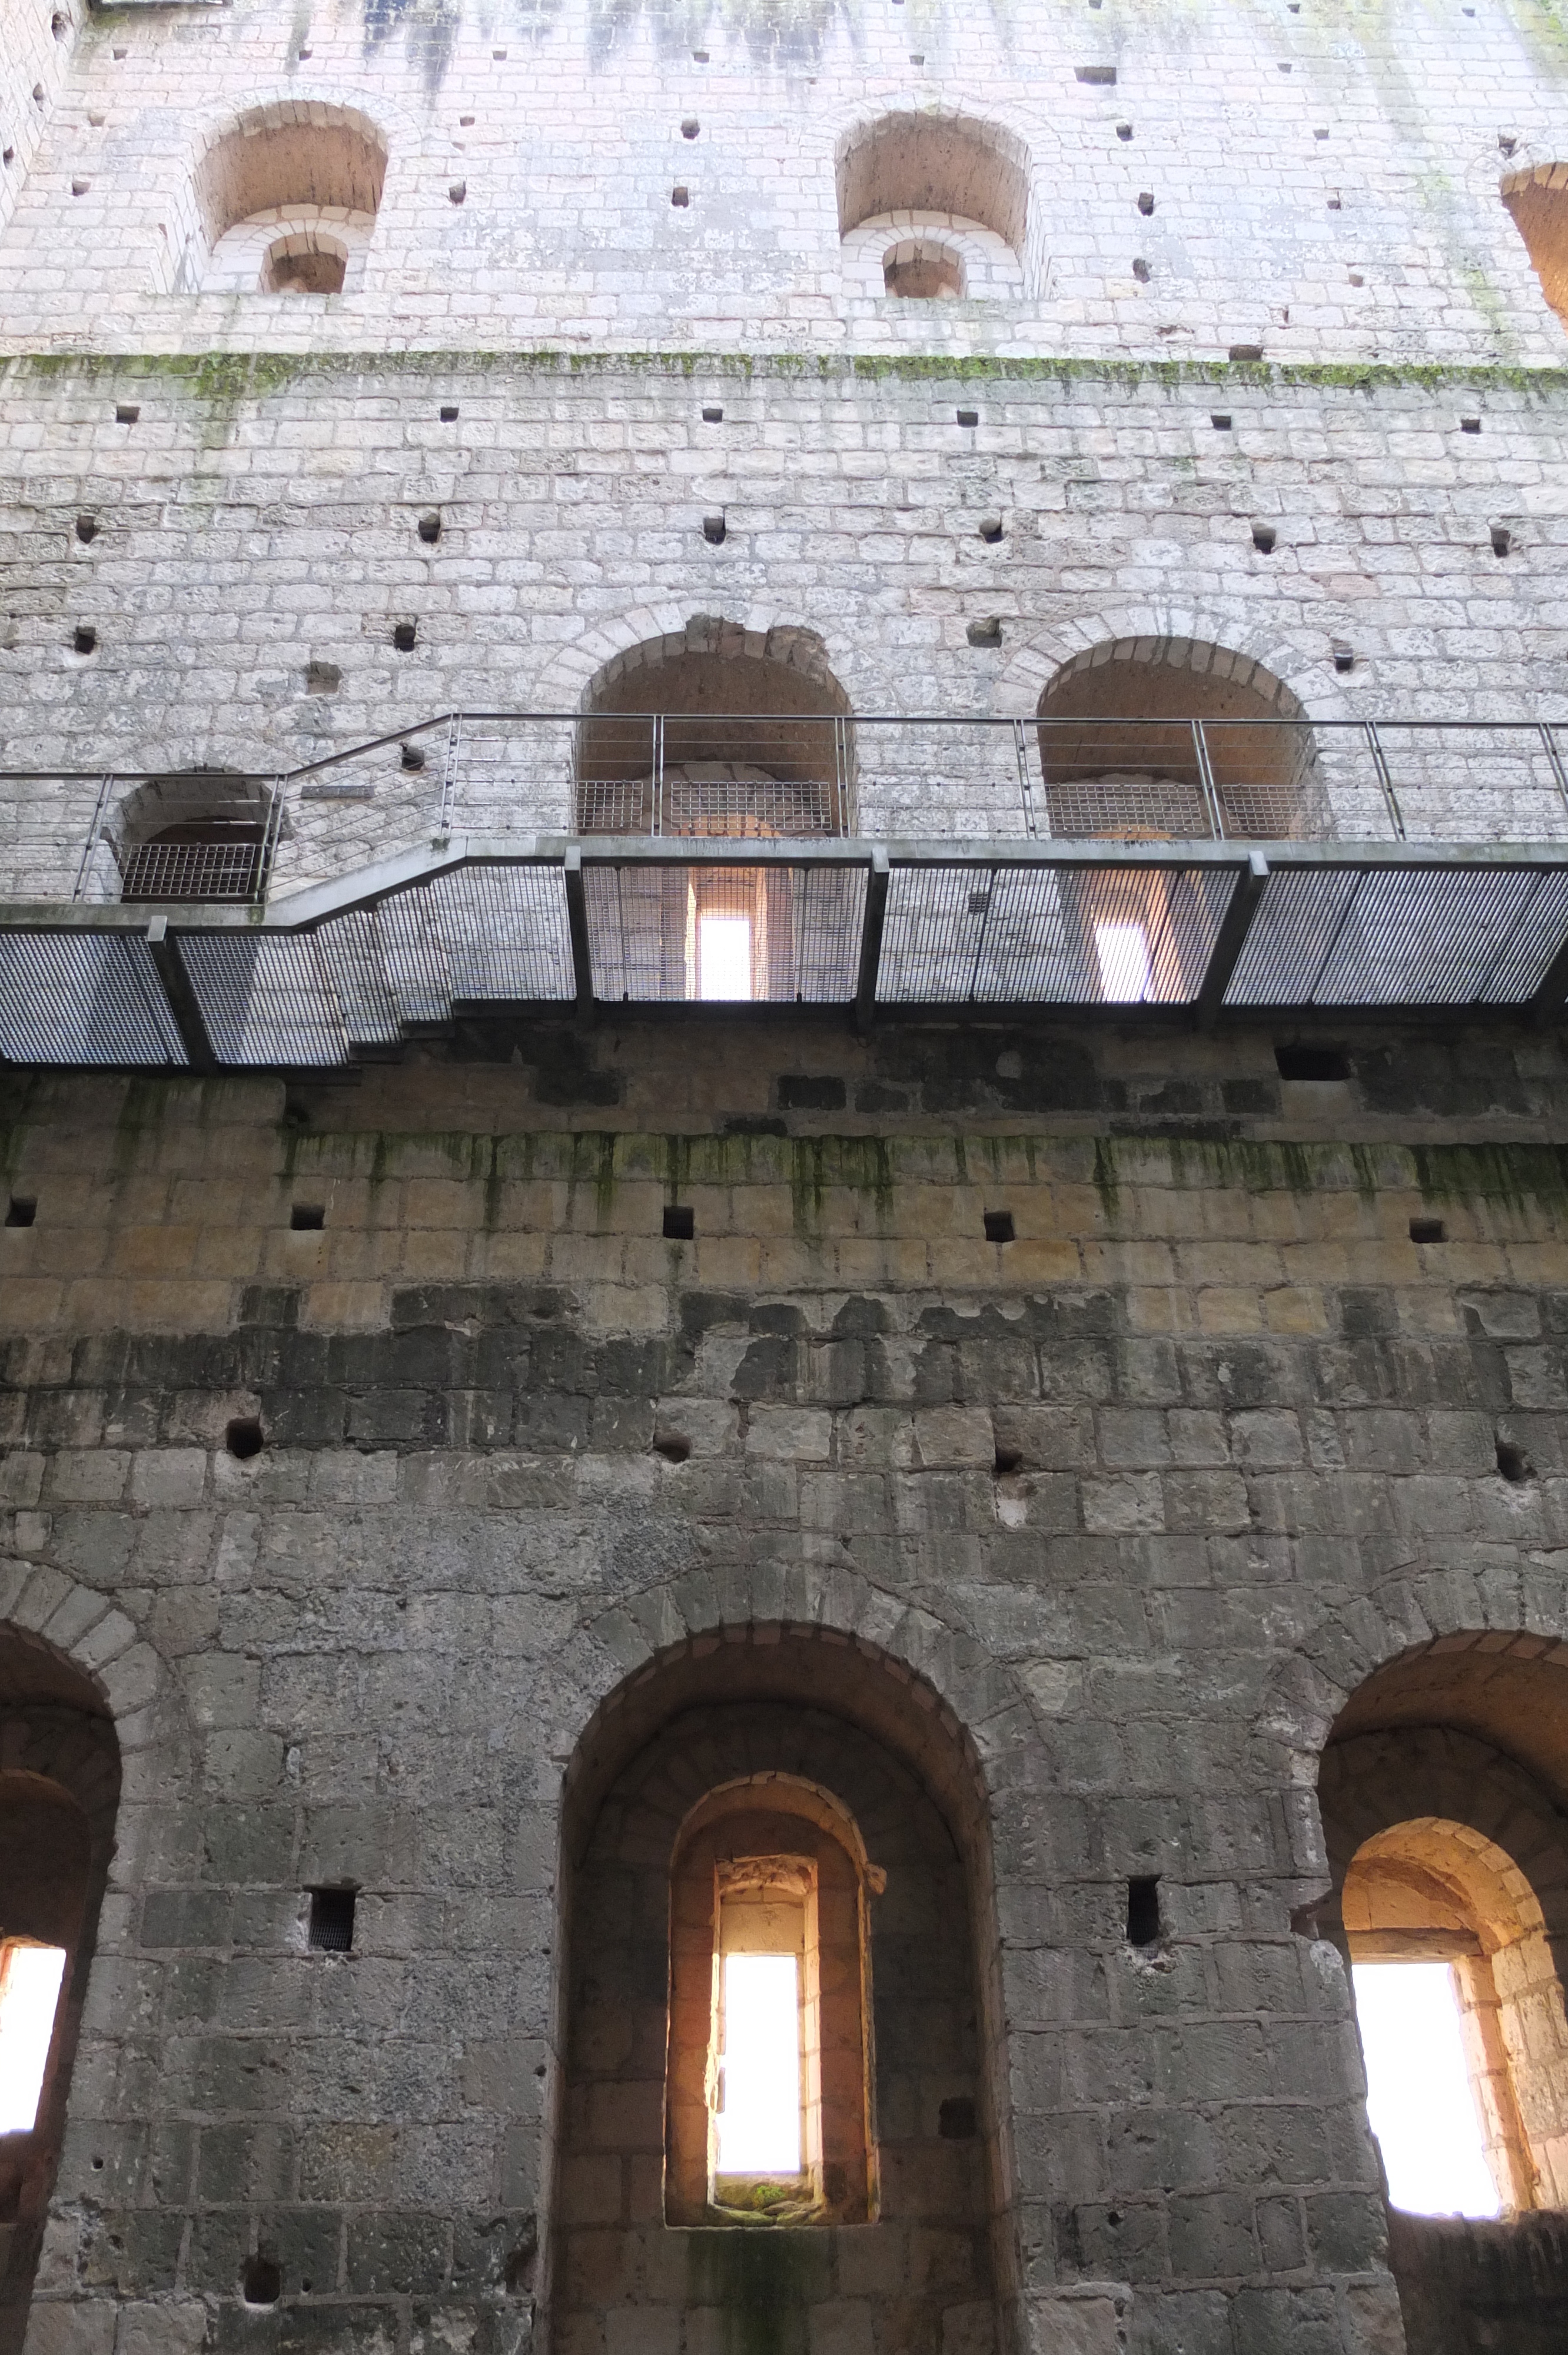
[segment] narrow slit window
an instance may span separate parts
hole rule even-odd
[[[1105,998],[1119,1002],[1141,1002],[1150,995],[1152,975],[1147,930],[1141,922],[1103,922],[1095,925],[1095,945]]]
[[[36,2125],[67,1956],[64,1949],[16,1938],[0,1945],[0,2134],[30,2132]]]
[[[1381,2148],[1393,2207],[1414,2213],[1497,2217],[1502,2205],[1489,2166],[1467,2053],[1455,1970],[1448,1961],[1354,1964],[1352,1983],[1368,2080],[1368,2115]]]

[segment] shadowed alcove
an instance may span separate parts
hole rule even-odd
[[[101,1696],[81,1673],[41,1640],[0,1627],[0,2355],[20,2355],[44,2227],[66,2127],[67,2100],[113,1836],[120,1785],[118,1744]]]
[[[579,1743],[568,1779],[566,1821],[565,2043],[551,2273],[558,2343],[662,2344],[673,2328],[719,2346],[758,2302],[773,2315],[778,2345],[906,2345],[991,2355],[1012,2264],[998,2091],[1003,2083],[986,1801],[970,1745],[933,1694],[875,1650],[813,1629],[783,1626],[681,1646],[605,1703]],[[739,2118],[741,2051],[731,1967],[762,1958],[785,1976],[770,2053],[786,2070],[800,2132],[768,2166],[731,2165],[724,2137]]]

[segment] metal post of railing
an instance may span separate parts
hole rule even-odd
[[[271,779],[252,895],[253,900],[260,903],[266,899],[284,811],[286,778],[280,773]]]
[[[840,837],[846,837],[852,832],[852,816],[850,802],[853,758],[850,720],[841,714],[835,716],[832,723],[835,773],[835,822],[833,829]]]
[[[1224,839],[1224,830],[1219,800],[1212,768],[1202,723],[1194,718],[1191,725],[1201,789],[1209,817],[1211,835],[1213,839]]]
[[[1362,732],[1373,762],[1395,837],[1401,841],[1407,837],[1402,812],[1377,726],[1374,721],[1362,722]]]
[[[1542,721],[1538,723],[1539,733],[1559,793],[1564,803],[1568,805],[1568,770],[1565,770],[1563,759],[1556,741],[1552,723]]]
[[[652,723],[652,739],[651,831],[657,837],[663,832],[664,764],[665,743],[663,714],[654,716]]]
[[[93,816],[82,852],[72,894],[73,900],[79,900],[85,896],[91,863],[100,839],[111,795],[116,780],[111,773],[101,779]]]
[[[449,715],[447,745],[443,770],[441,795],[437,828],[437,839],[443,843],[450,837],[455,813],[463,715],[459,711]]]
[[[1013,726],[1014,743],[1026,837],[1036,839],[1039,833],[1037,809],[1028,763],[1027,731],[1023,720],[1014,719]]]

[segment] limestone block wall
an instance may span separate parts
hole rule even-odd
[[[4,235],[70,72],[79,27],[88,11],[76,0],[58,5],[55,0],[5,0],[0,10],[0,236]]]
[[[1347,1082],[1281,1083],[1268,1044],[935,1033],[861,1043],[716,1025],[706,1031],[493,1032],[346,1088],[12,1078],[5,1088],[5,1181],[34,1223],[0,1228],[6,1429],[0,1617],[94,1678],[119,1725],[127,1783],[30,2347],[514,2351],[547,2323],[564,1923],[558,1907],[562,1781],[601,1752],[607,1703],[655,1710],[668,1666],[737,1645],[849,1647],[969,1744],[981,1783],[993,1927],[981,1940],[1003,2299],[983,2329],[968,2295],[966,2350],[1015,2328],[1032,2350],[1180,2344],[1192,2355],[1385,2355],[1402,2343],[1342,1967],[1310,1925],[1330,1879],[1311,1785],[1336,1711],[1382,1663],[1436,1645],[1447,1677],[1533,1662],[1532,1740],[1561,1756],[1567,1288],[1562,1057],[1552,1039],[1357,1040]],[[577,2276],[573,2348],[720,2347],[757,2294],[669,2232],[627,2260],[647,2216],[605,2218],[601,2262]],[[894,2355],[907,2277],[868,2274],[849,2232],[784,2268],[779,2342]],[[306,1891],[323,1881],[358,1889],[355,1953],[311,1951]],[[1128,1881],[1160,1877],[1159,1942],[1128,1945]],[[694,1210],[691,1242],[662,1237],[670,1201]],[[983,1241],[991,1208],[1012,1210],[1017,1241]],[[1529,1457],[1530,1477],[1502,1476],[1499,1436]],[[264,1444],[236,1455],[225,1434],[254,1419]],[[1488,2312],[1529,2296],[1510,2275]]]
[[[77,771],[78,783],[5,783],[0,810],[0,870],[8,891],[70,892],[108,772],[111,826],[136,770],[287,770],[453,709],[573,712],[635,650],[729,626],[758,655],[771,633],[803,634],[853,709],[1031,717],[1059,667],[1093,648],[1142,640],[1149,655],[1262,675],[1314,722],[1568,717],[1563,598],[1565,379],[1219,370],[847,368],[841,364],[485,362],[427,357],[409,361],[12,362],[0,402],[0,769]],[[1394,730],[1386,742],[1413,836],[1547,838],[1563,831],[1563,800],[1535,741],[1430,743]],[[1024,822],[1011,736],[959,745],[936,761],[912,738],[863,734],[858,751],[862,831],[1017,834]],[[342,872],[427,837],[441,806],[442,739],[421,773],[403,769],[397,745],[332,777],[333,800],[291,793],[279,883]],[[572,822],[570,736],[470,737],[453,815],[459,826],[562,829]],[[1390,821],[1359,734],[1324,728],[1318,756],[1336,830],[1385,835]],[[101,856],[86,888],[114,894],[113,864]]]
[[[928,0],[912,16],[896,5],[606,8],[592,0],[503,9],[457,0],[428,12],[349,0],[239,0],[230,7],[109,10],[85,28],[68,81],[48,97],[48,128],[0,246],[0,310],[5,348],[162,350],[588,346],[1223,355],[1238,343],[1286,358],[1560,361],[1564,339],[1499,192],[1507,173],[1559,162],[1567,57],[1560,20],[1543,0],[1435,16],[1409,3],[1378,12],[1252,5],[1174,14],[1113,0],[1094,16],[1049,0],[1015,9]],[[1027,155],[1029,293],[952,303],[889,300],[841,269],[834,155],[868,117],[922,110],[991,122]],[[191,180],[208,139],[257,104],[364,110],[387,138],[387,184],[360,287],[341,296],[205,293]],[[7,0],[32,41],[44,0]]]

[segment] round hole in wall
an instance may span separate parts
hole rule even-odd
[[[63,43],[69,38],[72,29],[72,21],[69,16],[63,11],[56,11],[51,19],[51,31],[56,40]]]
[[[79,655],[90,655],[97,649],[97,635],[95,627],[85,624],[78,624],[73,633],[73,651]]]
[[[228,1453],[239,1461],[250,1461],[261,1451],[265,1442],[260,1419],[253,1417],[241,1417],[229,1421],[225,1433],[225,1445]]]
[[[393,632],[393,643],[396,649],[403,653],[413,652],[417,640],[417,626],[414,623],[405,621],[395,624]]]
[[[77,539],[83,544],[89,544],[97,537],[99,527],[95,519],[90,515],[82,515],[76,517],[75,533]]]
[[[683,137],[689,141],[694,141],[700,134],[700,123],[696,118],[689,117],[682,121],[681,129]]]

